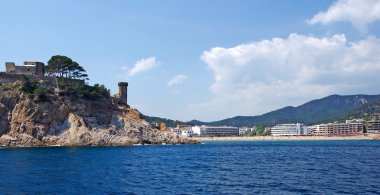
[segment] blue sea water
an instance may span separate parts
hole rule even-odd
[[[380,141],[370,140],[368,141],[282,141],[240,142],[207,142],[198,145],[146,146],[118,147],[54,147],[32,148],[0,148],[0,194],[7,194],[180,194],[380,194]]]

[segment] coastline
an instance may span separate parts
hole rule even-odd
[[[380,140],[380,134],[361,134],[359,135],[345,135],[323,136],[264,136],[242,137],[191,137],[194,139],[200,142],[205,141],[271,141],[280,140],[278,141],[285,140],[301,141],[314,140]]]

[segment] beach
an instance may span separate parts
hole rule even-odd
[[[194,137],[192,138],[198,141],[262,141],[283,140],[369,140],[380,139],[380,134],[362,134],[358,135],[343,135],[321,136],[255,136],[249,137],[245,136],[225,137]]]

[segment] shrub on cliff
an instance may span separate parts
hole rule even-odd
[[[103,85],[95,84],[94,86],[84,85],[74,81],[66,79],[60,79],[58,80],[59,90],[59,94],[62,95],[81,98],[90,99],[97,99],[103,97],[110,97],[110,91]]]
[[[22,91],[27,94],[28,97],[31,98],[37,97],[39,100],[43,100],[46,99],[48,92],[47,88],[38,82],[37,80],[30,80],[27,76],[23,75],[22,78],[23,82],[22,80],[21,91]]]
[[[93,86],[84,85],[82,89],[78,91],[77,96],[89,99],[96,99],[102,97],[110,97],[110,91],[103,85],[96,84]]]
[[[41,100],[45,100],[47,98],[48,90],[46,88],[41,86],[38,86],[34,89],[33,94],[34,96],[39,98]]]

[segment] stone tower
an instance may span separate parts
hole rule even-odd
[[[119,97],[122,103],[127,104],[125,105],[129,105],[127,103],[127,91],[128,83],[126,82],[120,82],[118,83],[119,91]]]

